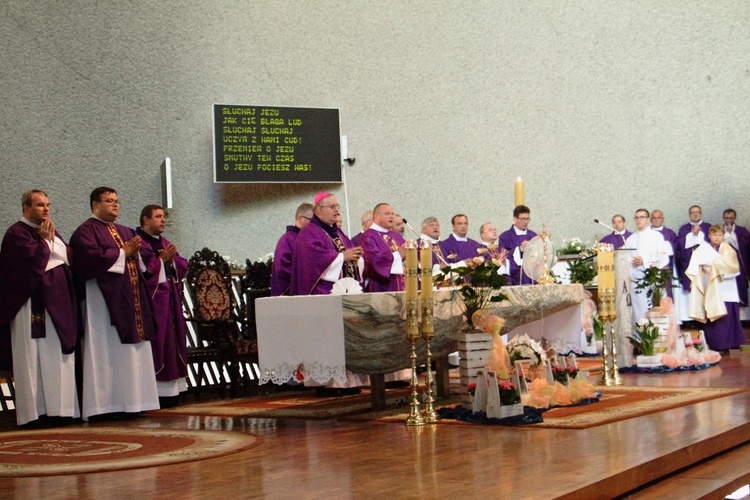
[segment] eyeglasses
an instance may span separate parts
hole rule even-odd
[[[336,205],[320,205],[320,208],[330,208],[334,210],[339,210],[340,206],[339,204],[334,204]]]
[[[117,199],[107,199],[105,200],[99,200],[100,203],[104,203],[114,205],[119,205],[120,203],[121,202]]]
[[[530,221],[530,217],[518,217],[517,219],[520,221],[528,221],[526,222]]]
[[[306,220],[311,221],[312,219],[311,217],[303,216],[305,215],[300,215],[300,217]]]

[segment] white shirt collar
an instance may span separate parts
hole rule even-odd
[[[514,225],[513,224],[513,228],[514,230],[516,235],[526,235],[528,230],[521,230]]]
[[[452,234],[455,240],[463,242],[469,241],[467,237],[461,237],[455,234],[457,233],[453,232]]]
[[[19,220],[22,222],[33,228],[39,229],[41,226],[30,221],[24,217],[23,217]]]
[[[440,241],[438,240],[433,238],[423,233],[420,235],[420,239],[426,241],[431,244],[436,244]]]
[[[374,223],[369,227],[372,229],[376,230],[377,232],[384,233],[388,233],[388,230],[383,228],[378,225]]]

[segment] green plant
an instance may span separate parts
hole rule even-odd
[[[666,285],[672,281],[672,270],[668,267],[661,269],[653,266],[646,269],[642,278],[636,280],[635,285],[636,294],[646,292],[647,297],[651,302],[654,307],[659,306],[664,293]]]
[[[463,266],[456,268],[446,267],[441,269],[441,273],[434,277],[434,282],[439,283],[450,281],[457,289],[457,293],[462,297],[462,307],[468,324],[472,326],[472,316],[476,311],[487,308],[490,303],[495,303],[507,300],[507,296],[499,292],[502,286],[508,283],[504,275],[498,274],[499,267],[489,259],[474,266]]]
[[[595,256],[590,256],[584,258],[571,261],[568,262],[568,266],[570,273],[570,279],[571,283],[575,283],[586,284],[593,280],[597,275],[597,271],[594,265],[593,260]]]
[[[603,340],[604,336],[604,324],[596,313],[592,317],[592,322],[595,340]]]
[[[627,338],[630,342],[641,355],[648,356],[654,356],[654,345],[659,333],[658,327],[650,320],[642,319],[634,327],[634,335]]]

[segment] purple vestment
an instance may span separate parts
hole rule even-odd
[[[737,282],[739,297],[743,307],[748,305],[748,275],[747,266],[750,265],[750,232],[746,228],[735,224],[734,227],[734,234],[737,240],[738,246],[737,250],[740,269],[740,274],[737,278]]]
[[[19,220],[8,229],[3,239],[0,251],[0,325],[5,325],[11,322],[25,303],[31,298],[33,312],[39,312],[42,316],[39,322],[32,320],[31,330],[33,339],[44,337],[44,311],[48,312],[57,332],[63,353],[69,354],[74,351],[77,335],[77,318],[75,292],[70,268],[64,264],[45,271],[50,257],[50,249],[47,243],[40,238],[36,229]],[[3,361],[10,361],[10,336],[0,338]],[[68,262],[72,262],[71,248],[67,247]],[[55,234],[62,241],[60,234]]]
[[[465,241],[458,241],[453,233],[449,237],[439,243],[443,256],[448,263],[456,263],[464,260],[471,259],[479,255],[477,251],[479,249],[483,246],[478,242],[470,238]]]
[[[684,291],[689,292],[691,288],[691,280],[685,274],[690,262],[693,252],[699,245],[696,245],[690,248],[685,247],[686,236],[692,231],[692,225],[689,223],[680,227],[677,236],[677,253],[675,259],[677,266],[678,276]],[[709,242],[708,233],[711,224],[703,221],[700,225],[705,241]]]
[[[404,243],[403,236],[390,230],[386,234],[369,227],[363,234],[360,240],[363,251],[365,265],[363,275],[366,284],[365,292],[404,291],[404,275],[391,274],[391,269],[394,259],[393,253]]]
[[[187,376],[187,327],[182,308],[182,283],[188,267],[188,260],[176,253],[172,263],[164,264],[165,282],[159,283],[162,266],[159,251],[171,244],[165,237],[154,237],[139,228],[135,231],[143,240],[140,250],[140,255],[147,270],[144,274],[147,288],[153,304],[153,310],[157,328],[155,337],[151,340],[151,345],[157,381],[173,381]]]
[[[286,231],[277,242],[274,254],[273,266],[271,276],[271,296],[275,296],[288,295],[290,286],[292,269],[292,258],[294,242],[301,229],[294,225],[291,225],[286,227]]]
[[[134,230],[118,224],[108,224],[96,218],[92,217],[79,226],[71,237],[70,244],[73,250],[73,268],[76,279],[83,284],[92,279],[96,279],[107,306],[112,323],[115,327],[123,344],[132,344],[152,339],[156,328],[153,316],[152,305],[143,275],[140,270],[135,256],[127,259],[126,270],[121,274],[108,271],[120,256],[120,246],[108,228],[112,227],[124,244],[135,236]]]
[[[515,252],[518,247],[522,260],[523,254],[519,248],[522,243],[535,237],[537,234],[531,230],[527,230],[525,235],[517,235],[515,231],[515,227],[513,224],[509,230],[502,233],[499,237],[499,246],[508,250],[509,275],[508,276],[509,285],[519,285],[532,284],[532,280],[524,273],[521,267],[515,260]]]
[[[344,233],[333,226],[328,226],[314,215],[312,221],[301,230],[294,243],[293,250],[290,295],[301,295],[330,294],[334,282],[323,280],[324,273],[343,250],[354,246]],[[343,263],[338,277],[350,276],[360,281],[356,263]]]
[[[354,247],[359,246],[359,242],[361,238],[364,233],[364,231],[360,231],[362,232],[358,233],[351,238],[351,242]]]
[[[664,239],[666,241],[671,245],[672,249],[673,255],[669,257],[669,268],[674,270],[674,265],[677,253],[677,236],[675,232],[665,226],[661,226],[658,228],[652,226],[652,229],[660,233]],[[667,296],[674,299],[672,282],[671,281],[667,283],[666,290]]]
[[[627,230],[621,235],[613,232],[605,236],[600,239],[600,243],[611,244],[615,250],[616,249],[623,247],[625,241],[632,233]]]

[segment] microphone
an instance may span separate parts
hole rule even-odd
[[[593,219],[595,223],[599,224],[611,230],[611,231],[615,232],[615,229],[610,226],[603,223],[598,219],[594,218],[596,219]]]
[[[599,224],[613,231],[613,233],[617,231],[613,228],[601,222],[597,219],[594,219],[594,222]],[[623,234],[618,235],[622,238],[623,244],[624,245],[626,240]]]

